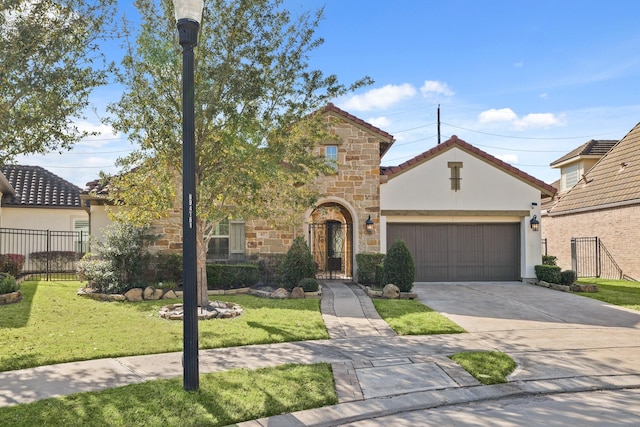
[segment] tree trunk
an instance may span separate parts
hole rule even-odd
[[[207,249],[204,242],[204,237],[202,233],[204,222],[197,218],[197,276],[197,294],[198,306],[201,307],[208,305],[207,281],[206,264]]]

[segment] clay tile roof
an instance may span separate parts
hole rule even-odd
[[[394,137],[390,134],[351,114],[337,107],[334,104],[330,103],[323,109],[323,112],[332,112],[344,118],[353,122],[374,133],[377,133],[383,139],[380,143],[380,157],[382,158],[392,145],[394,141]]]
[[[595,156],[600,157],[606,154],[618,141],[616,140],[590,140],[558,159],[552,162],[550,166],[558,165],[568,160],[584,156]]]
[[[610,150],[586,173],[578,183],[567,192],[549,212],[553,214],[568,213],[578,211],[597,209],[628,204],[640,204],[640,122],[633,129]]]
[[[75,208],[81,208],[80,195],[81,189],[73,184],[39,166],[6,165],[1,168],[2,173],[15,191],[13,196],[8,195],[3,198],[2,205],[9,206],[52,207]]]
[[[540,189],[543,194],[550,195],[555,194],[557,190],[552,186],[483,151],[460,139],[454,134],[450,139],[432,148],[397,166],[391,167],[381,167],[381,174],[386,175],[391,179],[395,175],[401,173],[414,167],[437,155],[454,147],[457,147],[489,163],[511,175]]]

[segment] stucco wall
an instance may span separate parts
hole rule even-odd
[[[26,207],[20,208],[8,206],[3,206],[1,225],[4,228],[11,228],[45,230],[58,231],[74,231],[74,219],[80,219],[88,220],[88,213],[83,209],[45,208]]]
[[[547,238],[548,254],[558,257],[558,265],[563,269],[571,269],[571,237],[599,237],[604,245],[625,274],[640,281],[640,229],[637,225],[637,220],[640,216],[640,205],[629,206],[567,215],[545,216],[542,222],[542,237]]]
[[[456,222],[519,222],[521,231],[521,278],[535,278],[534,266],[541,263],[541,233],[530,230],[529,221],[534,214],[540,219],[540,190],[531,185],[460,149],[454,147],[405,172],[397,175],[381,186],[381,211],[425,211],[421,216],[390,215],[383,219],[382,236],[386,235],[386,224],[396,222],[431,222],[435,223]],[[449,162],[462,162],[461,177],[461,190],[451,191]],[[441,214],[436,211],[456,211],[456,214]],[[388,243],[384,237],[382,246],[385,251]],[[519,212],[518,216],[512,213]]]

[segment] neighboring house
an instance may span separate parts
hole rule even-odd
[[[384,231],[382,247],[388,247],[398,238],[404,239],[412,252],[416,266],[416,281],[478,281],[535,279],[534,266],[541,263],[541,246],[540,231],[533,231],[530,223],[534,216],[539,219],[541,194],[552,196],[556,192],[553,187],[488,154],[453,136],[447,141],[396,167],[382,168],[383,182],[381,189],[381,211]]]
[[[2,201],[2,213],[0,217],[0,227],[5,228],[64,231],[89,231],[88,212],[82,206],[80,198],[81,189],[75,185],[39,166],[6,165],[0,168],[2,174],[14,192],[3,192]],[[3,183],[0,178],[0,187]]]
[[[585,168],[576,183],[553,203],[546,213],[543,220],[543,237],[547,239],[548,254],[558,257],[558,264],[564,269],[572,269],[571,239],[582,237],[598,237],[622,270],[623,274],[640,279],[640,261],[638,257],[640,250],[640,229],[635,225],[640,216],[640,122],[622,139],[616,143],[589,169]],[[568,154],[551,165],[570,164],[571,159]],[[571,157],[575,159],[581,158],[579,152]]]
[[[434,233],[441,237],[429,250],[419,245],[410,245],[418,266],[417,280],[515,280],[535,277],[533,267],[541,262],[540,233],[531,231],[529,222],[533,214],[539,217],[541,194],[554,195],[554,188],[454,137],[448,141],[404,164],[394,168],[381,168],[381,159],[395,141],[392,135],[330,104],[322,110],[327,123],[338,138],[316,147],[317,153],[336,165],[334,173],[321,176],[312,184],[322,195],[314,207],[305,211],[296,227],[281,231],[268,219],[251,219],[221,222],[209,246],[209,259],[239,261],[249,256],[285,253],[296,236],[305,236],[319,268],[319,276],[325,278],[351,278],[356,274],[355,255],[364,252],[385,252],[398,236],[410,241],[414,233]],[[91,206],[91,233],[99,236],[101,232],[94,226],[107,224],[108,187],[95,180],[88,184],[82,196]],[[163,237],[155,249],[166,251],[179,251],[181,247],[181,217],[179,209],[174,209],[168,218],[155,224],[156,229]],[[413,225],[416,229],[406,233],[406,225]]]

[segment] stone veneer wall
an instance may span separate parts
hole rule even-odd
[[[380,137],[368,130],[353,124],[329,112],[325,119],[333,128],[338,141],[328,141],[326,145],[338,145],[338,173],[319,177],[314,184],[323,196],[318,203],[326,201],[337,202],[336,198],[348,202],[357,217],[358,230],[353,235],[359,239],[355,243],[354,254],[362,252],[380,252],[379,218],[380,190]],[[301,213],[298,227],[275,227],[275,221],[267,219],[257,219],[247,220],[245,224],[245,249],[247,255],[285,253],[289,248],[296,237],[305,233],[304,224],[310,220]],[[180,253],[182,249],[182,219],[180,207],[172,210],[168,217],[158,220],[154,223],[154,231],[162,237],[151,248],[152,252]],[[374,224],[374,232],[368,235],[365,230],[365,222],[370,214]],[[324,155],[324,146],[320,145],[315,150],[320,155]]]
[[[636,223],[640,215],[640,205],[558,216],[544,216],[542,222],[542,238],[547,238],[548,249],[547,254],[558,257],[558,265],[563,269],[571,269],[571,237],[599,237],[625,275],[626,274],[640,281],[640,259],[637,255],[640,251],[640,230]]]
[[[354,254],[362,252],[380,252],[379,224],[380,184],[380,139],[370,131],[353,124],[329,112],[324,119],[329,123],[338,139],[334,141],[327,141],[325,145],[338,145],[338,173],[318,177],[313,184],[324,197],[320,197],[319,204],[326,202],[336,202],[340,199],[346,201],[354,210],[359,228],[353,235],[359,239],[355,243]],[[245,226],[247,254],[270,253],[285,253],[295,237],[304,233],[303,225],[310,220],[301,214],[299,226],[285,230],[278,230],[274,227],[269,226],[269,221],[263,220],[247,222]],[[374,222],[374,233],[368,235],[365,231],[365,222],[369,215]],[[322,144],[315,148],[318,155],[324,155],[324,145]]]

